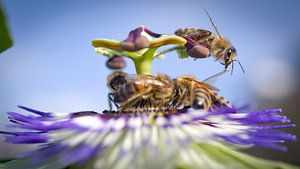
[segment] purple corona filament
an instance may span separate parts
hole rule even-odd
[[[294,127],[286,117],[278,114],[282,109],[274,109],[245,113],[239,113],[241,109],[235,109],[221,108],[211,112],[196,110],[180,110],[176,113],[170,114],[163,116],[156,116],[151,119],[149,114],[136,114],[124,113],[120,114],[110,113],[102,114],[90,111],[65,114],[61,113],[46,113],[21,106],[19,107],[36,115],[27,115],[27,116],[14,112],[8,112],[9,118],[15,127],[22,129],[24,131],[1,131],[0,133],[6,135],[6,142],[14,144],[37,144],[42,145],[40,149],[23,154],[22,159],[30,159],[29,167],[39,167],[45,164],[43,162],[51,161],[59,164],[64,167],[71,164],[82,165],[91,161],[91,160],[100,161],[106,158],[121,158],[125,156],[129,158],[134,158],[134,154],[143,152],[147,154],[147,158],[154,158],[156,153],[160,151],[159,145],[164,145],[170,148],[164,151],[179,151],[190,143],[199,143],[211,141],[223,142],[237,146],[256,146],[270,148],[283,151],[287,149],[281,144],[286,141],[296,141],[296,136],[278,131],[277,129]],[[107,161],[102,163],[108,165]],[[53,157],[59,157],[54,160]]]

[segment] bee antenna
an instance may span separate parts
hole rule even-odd
[[[235,60],[234,61],[238,62],[243,72],[244,74],[245,72],[245,71],[241,63],[239,62],[241,61]]]
[[[222,39],[222,37],[214,22],[213,20],[206,9],[202,6],[203,11],[204,10],[208,17],[213,26],[217,33],[220,38]]]

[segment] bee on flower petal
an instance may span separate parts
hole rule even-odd
[[[187,39],[187,51],[191,57],[198,58],[205,58],[210,56],[211,55],[217,59],[221,64],[225,66],[225,71],[228,67],[228,66],[232,64],[232,70],[234,65],[234,61],[238,62],[243,72],[245,71],[239,61],[235,59],[237,54],[236,50],[227,38],[220,34],[220,33],[212,19],[206,10],[204,9],[213,26],[217,33],[217,35],[214,35],[211,31],[203,29],[195,28],[181,28],[175,31],[176,35]],[[200,47],[198,46],[202,47],[198,51],[193,48],[199,48]]]
[[[166,75],[160,74],[154,75],[137,75],[130,79],[128,74],[120,71],[117,71],[109,75],[107,85],[112,92],[108,94],[110,109],[112,109],[112,102],[117,107],[119,112],[144,112],[146,111],[150,112],[157,111],[165,112],[171,110],[175,110],[182,107],[184,108],[203,109],[212,109],[215,107],[227,107],[232,108],[231,104],[228,101],[218,94],[215,88],[207,83],[198,81],[195,77],[189,76],[183,76],[175,79],[171,79]]]
[[[182,105],[186,108],[192,107],[194,109],[212,109],[215,107],[225,107],[232,108],[231,104],[225,99],[217,93],[217,89],[207,83],[198,81],[195,77],[187,75],[188,76],[184,76],[174,79],[175,91],[174,96],[172,100],[172,107],[176,108]]]

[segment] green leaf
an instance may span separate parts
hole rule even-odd
[[[1,1],[0,4],[0,53],[1,53],[12,46],[13,44],[13,42],[10,36],[6,21],[4,13],[2,8]]]

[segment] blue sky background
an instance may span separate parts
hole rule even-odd
[[[236,63],[233,76],[225,75],[216,82],[215,86],[220,89],[223,96],[234,103],[242,104],[249,102],[260,107],[262,101],[267,103],[264,108],[269,108],[277,103],[287,101],[292,94],[298,91],[298,80],[299,54],[294,51],[298,49],[300,38],[300,1],[274,1],[268,0],[240,1],[236,0],[222,1],[158,1],[118,1],[114,0],[106,1],[87,0],[83,1],[73,0],[28,0],[24,1],[16,0],[5,0],[1,2],[5,9],[15,44],[12,48],[0,55],[0,114],[1,130],[7,122],[6,111],[17,111],[16,105],[22,105],[41,110],[49,111],[70,112],[86,110],[101,111],[107,107],[107,97],[106,76],[111,72],[105,66],[106,57],[95,53],[91,45],[91,40],[95,38],[110,38],[120,40],[125,39],[129,31],[135,28],[139,25],[143,25],[155,32],[171,34],[179,27],[197,27],[210,30],[214,32],[213,28],[201,7],[202,5],[206,7],[222,34],[228,37],[237,50],[238,54],[237,59],[241,61],[246,71],[244,75]],[[162,72],[174,77],[186,74],[191,74],[203,79],[223,70],[223,66],[211,58],[194,61],[193,59],[180,60],[174,52],[166,55],[166,59],[154,61],[153,73]],[[0,152],[0,157],[10,156],[15,153],[15,147],[2,144],[1,150],[9,150],[4,153]],[[129,60],[125,72],[135,73],[133,65]],[[299,153],[299,146],[295,149],[292,153]],[[294,162],[298,159],[294,159],[285,161]],[[300,122],[298,117],[292,120]]]

